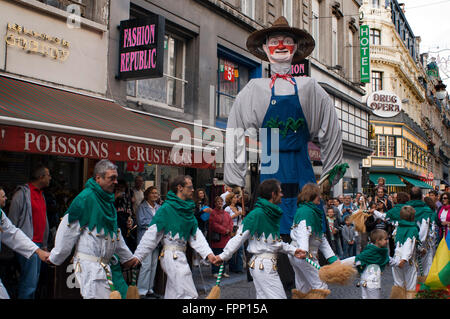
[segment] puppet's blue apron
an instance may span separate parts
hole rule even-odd
[[[278,128],[279,132],[278,136],[279,140],[279,169],[274,173],[265,174],[262,170],[260,177],[261,182],[268,179],[275,178],[281,182],[282,190],[284,195],[281,202],[280,207],[283,213],[280,223],[280,234],[290,234],[290,230],[297,207],[297,197],[299,192],[304,185],[308,183],[316,183],[315,176],[308,152],[308,142],[310,138],[308,127],[299,99],[298,92],[298,87],[293,77],[295,92],[293,95],[275,95],[275,86],[272,87],[272,93],[269,107],[262,124],[262,128]],[[268,129],[267,136],[267,140],[262,142],[263,151],[270,157],[276,156],[276,150],[272,153],[271,144],[271,135]],[[261,163],[262,167],[267,167],[271,165],[271,162],[267,163]]]

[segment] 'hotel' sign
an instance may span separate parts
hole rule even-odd
[[[163,76],[164,49],[165,21],[164,17],[158,15],[154,15],[141,19],[137,19],[122,21],[120,24],[119,79],[137,79],[161,77]]]

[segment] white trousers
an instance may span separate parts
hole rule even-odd
[[[327,284],[321,281],[318,270],[303,259],[299,259],[289,255],[289,260],[294,270],[295,274],[295,283],[296,289],[303,293],[307,293],[313,289],[328,289]],[[314,259],[314,260],[318,265],[318,261]]]
[[[180,251],[165,250],[164,255],[160,260],[162,269],[163,269],[167,276],[167,280],[164,298],[167,299],[195,299],[199,297],[194,283],[192,275],[185,253]],[[176,254],[177,258],[173,258],[174,253]]]
[[[154,293],[153,289],[157,266],[159,251],[159,249],[154,249],[152,253],[146,256],[142,261],[138,279],[137,283],[137,287],[139,292],[139,295],[143,296],[149,293]]]
[[[397,266],[392,267],[394,283],[395,286],[403,287],[410,291],[415,290],[417,281],[417,270],[416,266],[414,262],[410,266],[409,260],[404,266],[402,269]]]
[[[0,299],[10,299],[9,295],[6,289],[0,279]]]
[[[361,287],[362,297],[362,299],[381,299],[381,289],[379,288],[372,288]]]
[[[250,268],[250,272],[252,276],[255,287],[257,299],[288,299],[285,292],[277,270],[274,269],[274,265],[271,259],[256,257],[255,262],[254,269]],[[263,265],[263,269],[259,269],[261,264]]]

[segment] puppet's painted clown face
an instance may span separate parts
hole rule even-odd
[[[275,34],[269,36],[265,44],[263,44],[263,49],[267,55],[268,58],[271,63],[290,63],[292,60],[295,53],[297,49],[297,45],[295,42],[293,37],[287,34],[283,35],[284,34]]]

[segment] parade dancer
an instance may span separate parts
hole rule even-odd
[[[379,229],[375,229],[369,234],[370,242],[361,253],[356,256],[342,260],[343,264],[353,264],[361,275],[359,284],[361,287],[362,299],[381,299],[381,276],[385,266],[389,264],[394,265],[394,259],[390,258],[387,246],[389,241],[388,234],[385,230]]]
[[[316,182],[308,151],[308,141],[318,139],[321,150],[321,157],[323,164],[322,177],[326,177],[342,160],[342,140],[341,131],[333,102],[316,80],[308,77],[292,77],[291,73],[292,63],[297,63],[308,56],[314,50],[315,42],[309,33],[301,29],[290,27],[285,17],[280,17],[268,28],[253,32],[247,40],[247,49],[259,59],[270,62],[272,78],[251,79],[237,96],[229,115],[227,126],[227,147],[224,169],[224,182],[228,185],[244,187],[247,170],[245,154],[245,131],[263,129],[260,133],[261,138],[266,131],[268,138],[262,138],[262,154],[270,157],[268,162],[262,158],[260,180],[275,178],[280,181],[284,195],[280,207],[283,212],[280,223],[280,234],[284,240],[289,242],[290,230],[297,207],[297,196],[304,184]],[[328,192],[340,177],[337,173],[338,179],[329,178],[322,185],[324,192]],[[280,274],[287,272],[285,267],[290,268],[287,258],[280,256]],[[279,147],[272,149],[272,142]],[[327,225],[324,221],[323,225],[324,231]],[[270,133],[274,133],[273,142]]]
[[[279,252],[300,258],[305,257],[305,253],[301,250],[281,240],[279,230],[282,212],[278,205],[281,201],[283,195],[279,181],[274,179],[270,179],[262,182],[258,187],[258,198],[254,208],[244,219],[235,236],[229,241],[220,255],[216,256],[216,265],[231,258],[234,252],[238,250],[246,240],[249,240],[247,251],[254,255],[249,262],[249,267],[253,280],[255,286],[257,299],[287,299],[286,294],[277,271],[277,253]]]
[[[101,160],[95,165],[93,177],[88,180],[83,191],[74,199],[59,226],[56,234],[55,245],[51,252],[48,260],[55,265],[61,265],[71,253],[75,245],[75,251],[73,260],[76,278],[79,284],[82,297],[86,299],[109,299],[112,292],[110,284],[111,273],[110,262],[115,253],[126,268],[133,265],[136,261],[124,240],[117,224],[117,214],[114,204],[114,188],[118,178],[117,166],[107,160]]]
[[[400,212],[400,217],[395,238],[396,247],[394,257],[396,266],[392,267],[394,283],[391,293],[391,299],[414,299],[416,292],[415,290],[417,281],[416,248],[419,241],[419,234],[418,227],[415,221],[415,209],[408,205],[403,207]]]
[[[35,253],[41,261],[46,261],[49,253],[41,249],[27,236],[20,229],[15,227],[5,214],[2,209],[5,206],[7,198],[4,191],[2,187],[0,187],[0,247],[2,243],[6,245],[11,249],[16,252],[28,259]],[[0,281],[0,299],[9,299],[9,295],[1,280]]]
[[[292,229],[290,235],[292,239],[292,245],[306,251],[309,258],[318,264],[318,252],[321,251],[328,263],[332,263],[338,260],[328,242],[322,228],[323,216],[321,209],[317,206],[320,204],[320,188],[315,184],[309,183],[303,187],[301,192],[298,197],[298,201],[299,205],[294,218]],[[319,278],[319,270],[308,264],[306,260],[302,259],[293,258],[289,255],[289,260],[295,272],[295,285],[296,289],[292,290],[293,298],[300,299],[325,299],[330,293],[327,284]]]
[[[147,230],[143,236],[134,254],[140,262],[155,249],[162,240],[163,247],[161,251],[160,258],[161,265],[167,277],[164,299],[194,299],[199,297],[195,286],[186,256],[186,248],[187,242],[203,259],[208,258],[211,263],[215,263],[215,257],[202,232],[198,227],[197,221],[194,215],[195,203],[192,199],[194,190],[191,177],[187,176],[177,176],[171,183],[170,190],[164,203],[159,209],[153,218]]]
[[[405,204],[412,206],[415,211],[415,222],[419,229],[419,239],[421,243],[420,251],[417,255],[417,261],[420,267],[418,277],[418,282],[424,282],[431,266],[434,253],[433,246],[434,245],[433,241],[434,237],[432,235],[432,224],[436,218],[435,212],[429,207],[425,203],[422,199],[423,198],[422,191],[419,187],[412,187],[410,193],[410,200]]]

